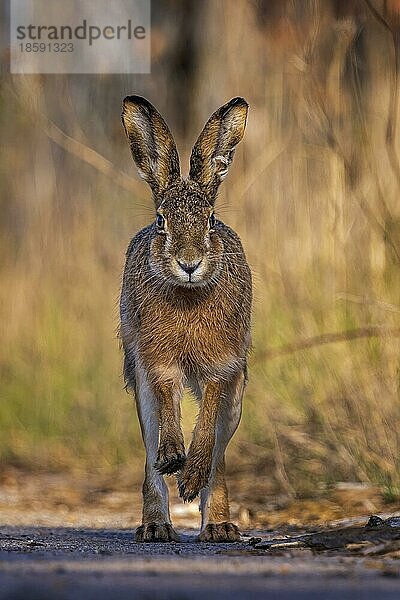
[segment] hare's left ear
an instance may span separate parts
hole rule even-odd
[[[198,183],[212,201],[215,197],[220,183],[228,173],[228,169],[233,159],[235,148],[243,137],[245,131],[248,108],[248,103],[242,98],[238,97],[231,100],[220,108],[210,117],[193,148],[190,160],[190,167],[189,178]]]

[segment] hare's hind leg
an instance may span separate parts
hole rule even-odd
[[[135,536],[136,541],[152,542],[161,541],[179,541],[179,537],[171,525],[169,510],[168,489],[165,483],[163,476],[155,467],[157,456],[159,437],[159,402],[148,381],[145,371],[140,368],[136,370],[136,379],[135,392],[136,402],[143,440],[146,452],[145,478],[143,485],[143,508],[142,525],[137,528]]]
[[[216,435],[213,457],[213,463],[208,486],[201,490],[200,508],[202,517],[201,532],[199,536],[199,541],[216,542],[231,542],[240,540],[240,534],[237,526],[230,522],[230,517],[228,493],[225,481],[225,450],[239,423],[241,415],[242,400],[246,378],[245,373],[241,372],[230,382],[223,397],[217,420]]]

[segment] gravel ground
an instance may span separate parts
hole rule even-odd
[[[204,598],[243,599],[252,598],[309,599],[363,599],[398,600],[400,593],[400,572],[399,561],[316,555],[306,549],[293,550],[272,556],[264,551],[255,549],[248,535],[242,543],[226,544],[208,544],[195,542],[195,531],[185,531],[180,543],[138,544],[133,541],[133,530],[3,526],[0,530],[0,600],[45,599],[65,600],[73,599],[167,599],[176,600]],[[267,540],[274,536],[272,532],[249,531],[248,534]]]

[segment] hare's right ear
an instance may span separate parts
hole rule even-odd
[[[171,133],[166,123],[154,106],[144,98],[139,96],[128,96],[124,99],[123,106],[122,119],[126,134],[128,138],[132,155],[140,176],[147,181],[153,192],[155,202],[158,206],[160,195],[175,181],[179,179],[180,175],[179,159],[175,143]]]
[[[228,173],[228,169],[233,159],[236,145],[240,142],[243,137],[247,120],[248,104],[244,98],[237,97],[228,102],[211,115],[195,144],[193,148],[190,160],[190,179],[197,182],[212,201],[214,200],[220,183]]]

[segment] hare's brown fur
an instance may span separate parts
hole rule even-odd
[[[229,508],[224,475],[224,455],[226,446],[239,423],[243,391],[246,381],[246,358],[250,346],[251,276],[239,238],[235,232],[212,216],[218,186],[232,160],[235,146],[243,135],[248,106],[243,99],[233,99],[210,117],[192,152],[190,178],[182,180],[179,170],[179,160],[173,139],[165,123],[151,104],[134,95],[125,99],[123,118],[133,157],[141,174],[152,187],[158,220],[140,231],[128,246],[121,296],[121,335],[125,356],[124,373],[128,386],[134,391],[146,450],[146,473],[143,488],[143,523],[135,535],[139,541],[174,540],[177,536],[170,524],[167,489],[162,475],[177,473],[180,496],[188,502],[201,495],[202,527],[200,539],[207,541],[235,540],[239,537],[237,527],[229,523]],[[184,387],[191,387],[199,402],[200,411],[187,457],[180,425],[180,401]]]

